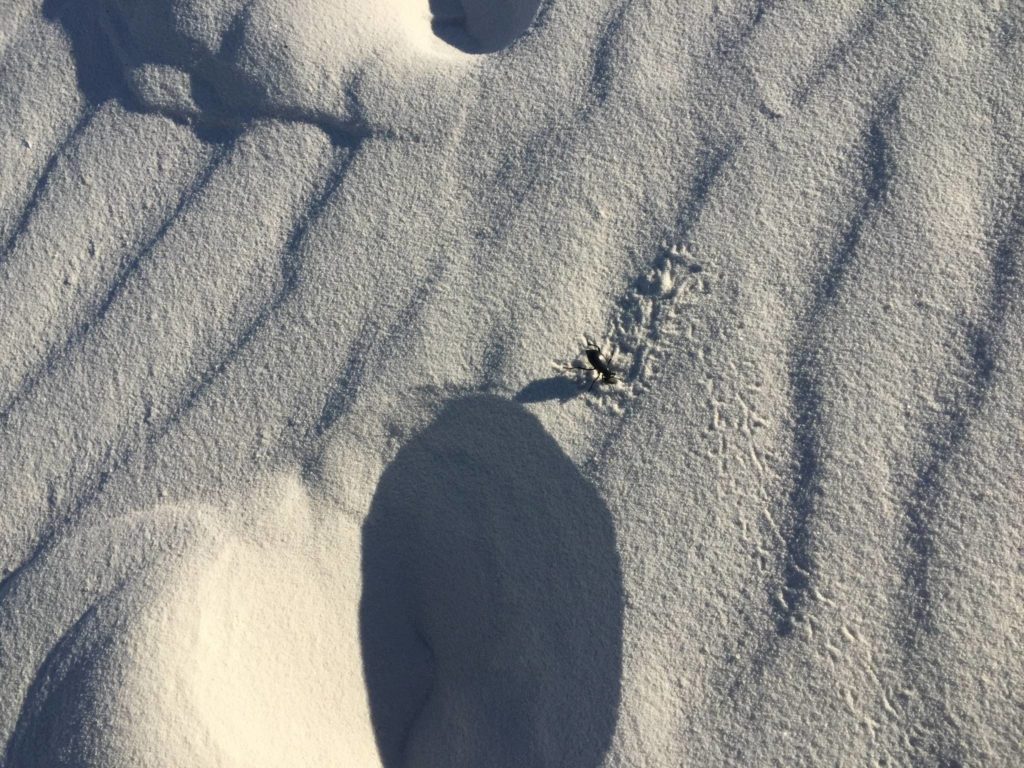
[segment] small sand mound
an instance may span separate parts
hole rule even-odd
[[[118,55],[130,89],[143,107],[183,119],[230,125],[251,117],[305,120],[336,130],[365,132],[374,119],[366,114],[367,105],[396,98],[395,92],[433,90],[441,86],[431,76],[440,61],[456,62],[467,53],[488,53],[504,49],[525,33],[537,15],[540,0],[523,0],[508,3],[495,0],[382,0],[370,3],[347,0],[257,0],[247,3],[229,0],[179,2],[114,0],[102,9],[105,31]]]
[[[241,513],[257,520],[245,533],[223,531],[195,543],[169,566],[151,569],[91,606],[53,649],[33,683],[7,755],[7,764],[24,768],[150,766],[379,766],[362,675],[357,625],[358,583],[358,532],[354,527],[326,541],[311,528],[309,503],[298,481],[287,480],[268,490],[271,500],[240,506]]]

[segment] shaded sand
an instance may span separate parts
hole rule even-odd
[[[359,766],[1020,765],[1024,740],[1024,522],[1024,10],[999,2],[642,3],[613,0],[395,0],[380,2],[13,0],[0,40],[0,761],[2,766]],[[619,382],[587,390],[590,374],[566,371],[591,339],[610,357]]]
[[[455,764],[500,766],[598,764],[611,741],[619,700],[623,607],[622,580],[610,516],[604,503],[532,415],[496,396],[453,400],[427,429],[406,444],[383,473],[364,526],[360,623],[367,685],[380,752],[386,766]]]

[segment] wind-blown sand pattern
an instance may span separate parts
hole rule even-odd
[[[1011,2],[642,2],[638,0],[185,0],[8,0],[0,42],[0,766],[538,766],[825,765],[1018,766],[1024,757],[1024,8]],[[561,367],[581,362],[588,337],[610,354],[619,382],[596,384]]]

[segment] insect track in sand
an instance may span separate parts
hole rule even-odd
[[[588,401],[595,406],[621,414],[628,403],[651,389],[657,377],[675,348],[674,342],[684,333],[689,341],[695,341],[693,321],[688,318],[684,310],[695,305],[710,291],[709,280],[702,264],[693,258],[685,247],[663,243],[659,254],[652,264],[632,282],[618,302],[610,331],[598,342],[605,350],[614,350],[612,366],[620,381],[618,386],[606,388]],[[695,342],[696,354],[702,354]]]

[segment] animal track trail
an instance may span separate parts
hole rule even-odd
[[[717,469],[716,493],[719,501],[731,495],[750,495],[765,503],[771,500],[770,486],[774,479],[777,456],[766,443],[763,434],[769,420],[760,412],[759,401],[763,384],[758,380],[748,380],[743,377],[735,363],[729,363],[731,376],[722,378],[706,377],[707,400],[710,410],[707,432],[709,446],[707,453]]]
[[[695,342],[694,327],[685,310],[696,305],[710,291],[708,278],[702,264],[694,258],[685,247],[665,243],[652,265],[633,282],[618,302],[611,330],[600,339],[593,339],[603,350],[618,378],[616,385],[599,385],[592,390],[596,396],[588,400],[593,406],[620,414],[631,401],[651,390],[669,356],[678,348],[674,343],[684,332],[688,340]],[[694,344],[694,354],[700,357],[703,353],[698,345]],[[585,357],[575,362],[585,364]]]

